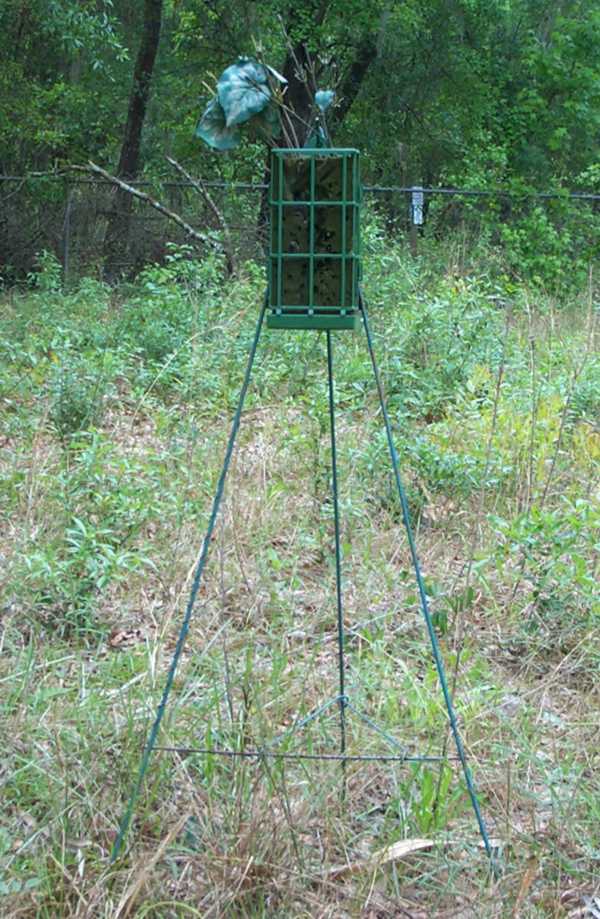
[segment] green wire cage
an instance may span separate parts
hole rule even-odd
[[[334,148],[295,149],[277,148],[272,151],[270,195],[271,235],[269,257],[269,291],[267,325],[272,329],[354,329],[358,321],[360,265],[360,239],[359,216],[360,202],[359,157],[358,150]]]

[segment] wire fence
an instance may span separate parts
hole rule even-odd
[[[188,233],[144,201],[118,196],[112,183],[97,178],[31,177],[0,176],[0,273],[8,282],[22,278],[35,268],[37,256],[42,251],[52,252],[62,264],[66,282],[85,273],[103,273],[106,257],[105,245],[109,220],[120,216],[125,229],[116,252],[111,250],[111,268],[114,274],[132,274],[148,263],[162,261],[167,253],[167,243],[182,244],[191,242]],[[211,182],[211,195],[229,228],[233,248],[239,258],[256,257],[261,251],[259,223],[262,189],[251,185],[221,185],[215,188]],[[191,183],[183,182],[148,183],[130,183],[143,190],[180,216],[194,229],[203,234],[218,234],[220,227],[216,216]]]
[[[34,269],[40,252],[51,252],[61,262],[66,283],[85,273],[103,273],[106,266],[105,240],[109,221],[118,211],[116,186],[104,178],[68,175],[0,176],[0,276],[7,284],[24,278]],[[542,192],[520,195],[501,189],[466,189],[396,185],[366,185],[363,189],[367,200],[376,201],[390,229],[406,236],[413,254],[417,254],[420,236],[429,231],[440,235],[463,223],[476,233],[479,225],[494,216],[500,224],[518,220],[533,208],[543,206],[559,223],[565,219],[566,210],[597,237],[600,194],[589,192]],[[179,245],[191,242],[187,232],[145,201],[130,197],[122,214],[125,231],[117,250],[110,253],[113,275],[131,275],[148,263],[163,261],[170,243]],[[262,258],[266,241],[266,185],[262,183],[203,181],[228,229],[236,259]],[[154,197],[199,232],[218,236],[222,229],[217,215],[193,184],[184,180],[156,182],[144,180],[129,183]]]

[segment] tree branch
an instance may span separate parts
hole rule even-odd
[[[195,179],[173,158],[167,155],[166,158],[170,165],[182,176],[187,180],[190,184],[202,197],[214,215],[223,233],[224,239],[223,248],[226,259],[228,274],[233,274],[235,270],[235,261],[230,230],[223,214],[218,208],[203,182],[201,178]]]
[[[112,175],[94,163],[90,161],[87,167],[70,167],[79,170],[88,171],[101,176],[132,196],[145,202],[181,227],[192,239],[214,248],[223,248],[222,243],[210,236],[197,231],[178,214],[171,210],[149,195],[135,188],[117,177]]]

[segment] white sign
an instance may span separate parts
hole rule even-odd
[[[421,226],[424,222],[423,212],[424,200],[424,195],[422,187],[416,186],[411,190],[411,220],[413,225]]]

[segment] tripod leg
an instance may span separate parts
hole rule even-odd
[[[328,375],[329,405],[332,463],[332,492],[334,512],[336,581],[338,658],[339,686],[340,738],[340,752],[343,757],[346,751],[346,709],[347,701],[345,693],[345,642],[342,595],[340,522],[339,513],[337,467],[337,458],[335,424],[335,404],[333,378],[333,353],[331,331],[327,329],[327,353]],[[346,785],[346,761],[342,758],[342,801],[345,797]]]
[[[143,752],[137,778],[111,854],[111,861],[115,861],[119,855],[132,818],[135,806],[148,768],[151,755],[155,747],[159,731],[189,628],[194,605],[197,597],[210,546],[211,538],[216,522],[222,498],[227,474],[230,464],[241,419],[241,416],[267,306],[267,295],[266,293],[258,320],[234,417],[221,472],[213,502],[210,518],[195,572],[188,602],[161,698],[150,733]]]
[[[446,707],[449,721],[455,744],[462,768],[468,792],[483,842],[493,870],[497,871],[494,855],[475,789],[470,769],[468,765],[447,681],[438,641],[433,625],[411,525],[407,499],[400,476],[398,459],[393,439],[390,421],[385,400],[381,379],[376,361],[365,301],[361,291],[359,301],[375,380],[378,392],[380,406],[383,417],[396,485],[402,509],[402,513],[419,593],[421,609],[425,620],[436,668]]]

